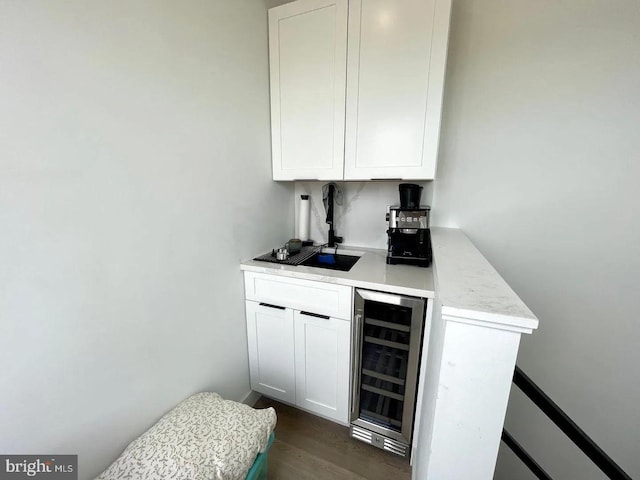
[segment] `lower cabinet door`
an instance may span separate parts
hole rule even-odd
[[[349,392],[350,338],[350,321],[318,316],[294,310],[295,338],[295,346],[296,404],[303,408],[346,425],[348,424]]]
[[[294,337],[294,313],[292,309],[273,306],[246,300],[247,330],[249,359],[251,383],[252,390],[262,393],[272,398],[294,404],[296,399],[295,394]]]

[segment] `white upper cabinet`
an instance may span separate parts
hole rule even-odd
[[[347,90],[344,179],[349,180],[362,180],[380,178],[433,179],[436,167],[450,7],[450,0],[350,0],[349,10]]]
[[[434,179],[436,164],[451,0],[299,0],[269,10],[273,169],[273,180],[315,179],[322,180],[415,179]]]
[[[326,180],[343,178],[345,103],[347,24],[347,0],[301,0],[274,8],[269,11],[269,37],[273,180],[311,179]]]

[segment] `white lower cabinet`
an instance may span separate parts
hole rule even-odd
[[[349,412],[352,288],[327,283],[282,277],[261,273],[245,272],[246,316],[251,385],[252,390],[293,405],[345,425],[349,424]]]
[[[294,320],[293,310],[272,306],[251,301],[246,301],[246,308],[248,345],[251,383],[251,388],[272,398],[291,403],[295,402],[294,338]]]
[[[332,419],[344,424],[348,424],[349,400],[350,330],[350,322],[346,320],[310,314],[306,312],[294,311],[295,350],[296,404],[302,408]]]

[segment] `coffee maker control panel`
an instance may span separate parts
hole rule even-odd
[[[391,228],[414,229],[424,229],[429,228],[429,207],[422,207],[418,209],[404,209],[397,207],[390,207],[388,215],[389,227]]]

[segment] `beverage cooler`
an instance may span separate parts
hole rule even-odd
[[[354,346],[353,353],[352,403],[350,432],[352,437],[399,455],[408,457],[411,444],[417,387],[418,369],[425,312],[425,300],[420,298],[356,289],[353,329]]]

